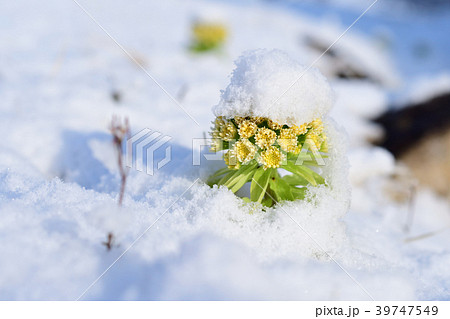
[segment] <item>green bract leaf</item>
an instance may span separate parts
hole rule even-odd
[[[230,172],[230,169],[226,167],[216,171],[215,173],[208,178],[207,183],[208,185],[212,187],[214,184],[218,184],[222,177],[220,176],[229,172]]]
[[[285,165],[281,167],[291,172],[300,176],[305,179],[310,183],[315,186],[317,186],[317,183],[314,177],[310,172],[312,172],[311,170],[305,167],[300,165],[296,165],[293,163],[289,161],[287,161]]]
[[[291,186],[291,191],[295,198],[296,199],[304,199],[305,197],[306,188],[300,188]]]
[[[287,183],[281,178],[271,178],[270,181],[270,186],[276,195],[277,199],[277,201],[286,200],[294,200],[294,197],[291,191],[291,186]]]
[[[244,173],[242,175],[239,180],[237,180],[234,186],[230,188],[233,193],[237,192],[240,188],[244,186],[247,182],[252,180],[252,178],[255,173],[256,164],[255,166],[250,169],[250,168]]]
[[[264,198],[261,202],[262,205],[268,207],[272,207],[273,205],[273,201],[271,197],[268,196]]]
[[[244,177],[250,171],[254,169],[257,165],[256,161],[250,163],[246,165],[242,165],[224,184],[224,185],[230,189]]]
[[[267,195],[267,196],[271,198],[273,202],[273,205],[277,203],[281,200],[279,196],[272,188],[272,177],[269,181],[269,185],[266,191]]]
[[[213,178],[224,174],[230,171],[231,170],[227,167],[220,169],[216,171],[212,176],[211,174],[211,178]]]
[[[323,153],[314,154],[314,153],[310,151],[304,152],[303,151],[298,154],[296,154],[288,153],[287,159],[297,165],[301,165],[318,166],[316,156],[320,156],[322,159],[327,158],[328,158],[328,155]]]
[[[270,169],[264,170],[263,167],[259,167],[256,171],[254,175],[252,180],[250,192],[251,192],[251,199],[252,201],[261,202],[263,199],[271,176],[274,169]]]
[[[283,177],[283,180],[289,184],[289,185],[293,185],[295,186],[299,185],[304,186],[308,185],[309,182],[304,178],[302,176],[295,174],[291,174],[293,175],[287,175]]]
[[[310,173],[314,178],[317,184],[325,184],[325,179],[320,175],[314,171],[307,167],[303,167],[307,170],[311,172]]]
[[[230,178],[236,174],[237,170],[230,170],[229,172],[224,175],[226,176],[224,176],[219,180],[217,184],[220,185],[224,185]]]

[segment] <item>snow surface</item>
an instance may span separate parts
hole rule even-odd
[[[327,39],[329,30],[338,35],[348,26],[265,6],[193,0],[131,2],[120,0],[101,2],[79,1],[168,91],[176,97],[198,122],[199,127],[175,104],[71,1],[48,0],[45,5],[34,1],[19,0],[0,3],[0,46],[2,54],[0,61],[0,181],[0,300],[73,300],[79,298],[90,300],[175,300],[182,299],[283,300],[370,299],[361,286],[375,299],[390,300],[421,299],[450,299],[449,246],[450,208],[448,202],[419,187],[409,203],[412,182],[387,151],[371,147],[367,142],[378,130],[367,125],[368,119],[386,108],[387,80],[369,84],[330,79],[338,100],[331,114],[348,132],[352,203],[348,214],[342,215],[349,190],[337,183],[332,192],[318,188],[319,196],[343,197],[332,205],[330,200],[319,201],[317,205],[290,203],[263,213],[239,200],[228,189],[208,187],[197,179],[214,170],[216,164],[203,162],[201,168],[192,166],[192,138],[201,137],[214,117],[210,110],[228,83],[234,60],[247,50],[262,48],[278,48],[307,65],[319,55],[301,40],[314,35]],[[128,179],[123,208],[116,208],[120,179],[107,125],[113,114],[128,115],[133,133],[147,127],[172,136],[172,161],[152,176],[131,169]],[[219,13],[231,32],[223,53],[195,55],[188,51],[190,23],[210,10]],[[349,32],[342,40],[343,44],[358,42],[369,55],[364,58],[364,66],[376,60],[385,80],[397,77],[388,56],[360,34]],[[83,295],[86,289],[151,225],[153,225],[111,269]],[[347,168],[338,161],[332,169],[338,181],[345,178]],[[103,244],[109,231],[115,234],[115,247],[108,252]],[[120,95],[119,103],[111,97],[113,92]],[[324,63],[320,72],[331,74]],[[421,239],[413,239],[424,234],[435,234]],[[355,283],[342,269],[346,270],[360,285]]]

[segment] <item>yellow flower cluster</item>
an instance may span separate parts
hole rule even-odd
[[[296,135],[302,135],[307,133],[308,127],[310,125],[306,124],[299,125],[301,126],[294,125],[291,127],[294,131]]]
[[[245,164],[251,161],[255,156],[257,151],[257,147],[247,139],[241,139],[235,143],[234,146],[234,150],[238,160],[243,163]]]
[[[282,125],[281,125],[274,121],[270,119],[267,120],[267,121],[269,128],[273,129],[274,130],[278,130],[282,128]]]
[[[230,121],[229,121],[222,117],[217,117],[214,124],[215,124],[213,132],[213,138],[219,138],[225,141],[231,141],[235,139],[237,134],[237,130],[235,125]]]
[[[301,145],[298,145],[298,141],[297,137],[296,130],[295,130],[291,128],[286,128],[288,129],[281,129],[280,131],[280,135],[277,141],[283,151],[287,152],[291,152],[295,154],[298,154],[301,150]]]
[[[286,155],[281,152],[280,149],[274,146],[271,146],[261,152],[260,157],[258,157],[258,163],[264,166],[264,168],[278,168],[286,158]]]
[[[324,141],[324,139],[321,135],[314,131],[310,131],[306,136],[306,142],[312,147],[314,147],[314,149],[320,150],[321,146]]]
[[[323,123],[320,119],[317,119],[308,124],[310,128],[306,135],[306,141],[310,146],[315,148],[317,150],[326,149],[327,152],[326,136],[323,132],[324,128]]]
[[[236,154],[234,150],[228,150],[224,155],[224,160],[227,166],[231,169],[238,169],[240,166],[241,165],[237,158]]]
[[[213,141],[211,147],[212,152],[227,149],[229,150],[224,154],[224,159],[227,165],[231,169],[238,169],[242,164],[246,164],[254,160],[265,168],[277,168],[281,166],[286,157],[287,153],[295,154],[299,154],[305,144],[318,150],[327,152],[328,149],[323,124],[321,119],[317,119],[309,123],[289,126],[285,124],[280,124],[270,119],[261,117],[237,117],[229,119],[219,116],[214,122],[211,134]]]
[[[323,128],[323,123],[320,119],[316,119],[310,123],[309,124],[309,125],[315,132],[319,134],[323,132],[324,126]]]
[[[254,135],[258,129],[258,128],[257,124],[249,120],[243,120],[242,122],[238,122],[239,128],[239,134],[241,138],[249,138]]]
[[[276,132],[268,128],[264,127],[260,128],[258,128],[257,133],[255,136],[255,142],[260,148],[264,149],[269,147],[274,144],[277,138],[277,136]]]

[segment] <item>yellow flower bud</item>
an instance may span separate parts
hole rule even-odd
[[[239,126],[239,134],[241,138],[249,138],[255,134],[258,128],[256,124],[253,122],[249,120],[245,120],[241,122]]]
[[[280,167],[282,163],[285,159],[286,157],[278,148],[274,146],[271,146],[265,150],[261,152],[259,159],[258,157],[258,162],[263,165],[264,170],[265,169],[270,168],[276,168]]]
[[[234,148],[234,152],[238,160],[244,164],[250,161],[254,158],[257,151],[257,149],[255,145],[251,143],[248,139],[242,139],[235,143]]]
[[[276,132],[270,129],[266,128],[259,128],[255,136],[255,139],[256,143],[259,147],[263,149],[268,147],[274,144],[276,140],[277,136]]]

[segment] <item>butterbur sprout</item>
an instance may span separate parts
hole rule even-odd
[[[270,208],[281,201],[304,200],[309,189],[322,185],[328,187],[327,177],[322,172],[323,165],[327,165],[324,159],[328,158],[327,130],[324,119],[332,103],[331,90],[325,78],[316,70],[306,70],[282,52],[276,51],[257,50],[241,57],[237,62],[237,67],[233,72],[230,85],[223,91],[220,103],[214,107],[215,118],[210,134],[212,138],[211,152],[222,152],[226,166],[209,177],[208,185],[224,185],[235,193],[250,182],[250,197],[244,197],[244,201],[254,201]],[[303,70],[305,73],[300,84],[284,94],[279,88],[287,87],[300,77]]]
[[[192,41],[190,49],[195,52],[205,52],[214,50],[218,49],[223,46],[227,37],[227,28],[223,25],[219,23],[209,22],[198,22],[198,21],[192,24]]]
[[[310,123],[301,124],[297,127],[308,127],[304,131],[281,124],[267,118],[260,118],[256,120],[250,116],[236,121],[232,119],[227,120],[219,116],[215,121],[211,135],[215,141],[212,147],[213,151],[226,150],[223,158],[228,168],[217,171],[207,182],[211,185],[224,185],[236,192],[248,182],[252,182],[250,200],[259,202],[268,206],[274,205],[277,201],[303,199],[305,194],[302,188],[309,184],[317,185],[325,183],[324,179],[310,167],[319,165],[313,160],[301,165],[298,163],[299,155],[304,147],[306,151],[302,156],[310,154],[312,159],[319,154],[313,154],[314,150],[321,150],[326,137],[323,131],[323,125],[321,119],[316,119]],[[282,177],[277,168],[283,168],[293,174]],[[313,144],[313,150],[306,144]],[[326,154],[323,153],[319,155],[325,158]],[[262,197],[261,190],[265,191]]]

